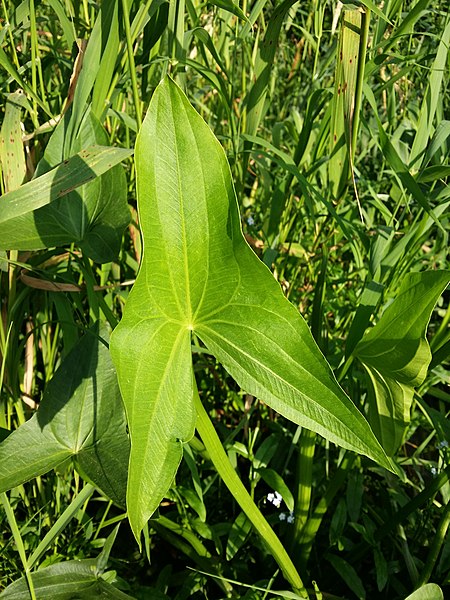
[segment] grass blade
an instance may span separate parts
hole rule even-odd
[[[100,146],[92,146],[80,152],[47,173],[2,196],[2,211],[0,215],[0,224],[47,205],[71,191],[104,173],[131,155],[134,151],[125,149]]]

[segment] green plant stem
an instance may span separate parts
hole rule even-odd
[[[137,82],[136,71],[131,33],[129,14],[128,0],[122,0],[123,14],[124,24],[126,37],[128,57],[129,66],[132,85],[133,98],[135,106],[137,126],[139,130],[142,123],[142,115],[140,99]]]
[[[28,560],[28,565],[30,569],[51,545],[53,541],[74,517],[81,506],[88,500],[95,490],[95,488],[90,484],[86,484],[83,488],[61,515],[41,541],[36,549]]]
[[[35,95],[37,96],[37,79],[36,75],[37,63],[37,43],[36,20],[34,0],[29,0],[30,25],[31,45],[31,70],[32,88]],[[37,104],[35,99],[33,97],[33,111],[36,116],[37,113]]]
[[[175,0],[169,4],[168,31],[168,54],[171,60],[172,75],[175,76],[176,66],[181,56],[183,46],[184,26],[185,0]]]
[[[438,557],[439,553],[444,542],[447,531],[450,524],[450,503],[447,503],[444,507],[439,523],[429,550],[427,558],[420,577],[417,582],[416,587],[419,588],[427,583],[430,578]]]
[[[299,556],[299,545],[302,535],[303,529],[307,521],[311,502],[312,480],[313,463],[315,447],[316,434],[309,430],[303,429],[300,436],[298,447],[299,454],[297,464],[297,495],[294,514],[295,518],[293,532],[291,541],[292,555],[297,559]],[[300,564],[298,560],[296,564]]]
[[[8,14],[6,7],[5,0],[2,0],[2,5],[4,16],[5,21],[3,26],[8,28],[8,33],[10,40],[10,45],[14,63],[14,64],[18,70],[20,67],[15,46],[14,39],[12,34],[11,25],[9,21]]]
[[[24,570],[24,574],[29,590],[31,600],[36,600],[36,596],[30,570],[30,564],[27,558],[23,541],[14,513],[7,497],[6,493],[0,493],[0,500],[2,503],[11,529],[18,551]]]
[[[282,544],[250,496],[239,477],[233,468],[210,419],[207,414],[200,400],[196,386],[194,386],[194,401],[197,412],[197,421],[196,426],[205,447],[218,473],[256,530],[278,564],[287,580],[301,597],[308,598],[308,594],[300,577],[295,567]]]
[[[301,533],[301,538],[299,541],[299,563],[303,565],[307,565],[315,537],[325,515],[331,503],[346,479],[347,475],[355,460],[357,455],[352,453],[346,453],[343,459],[327,489],[326,492],[319,502],[306,523]]]
[[[365,7],[364,8],[361,21],[360,44],[358,62],[358,70],[356,82],[354,105],[354,119],[352,124],[351,135],[350,157],[351,165],[353,165],[355,156],[358,131],[359,125],[363,86],[367,51],[370,20],[371,13],[369,9]]]

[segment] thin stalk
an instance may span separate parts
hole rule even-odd
[[[83,4],[84,18],[89,29],[91,29],[90,22],[89,11],[88,2],[87,0],[83,0]]]
[[[324,9],[320,2],[315,5],[313,9],[314,21],[314,29],[317,41],[315,54],[314,59],[314,63],[312,73],[312,81],[315,81],[317,77],[317,68],[318,62],[320,55],[321,43],[323,32],[323,27]]]
[[[443,343],[448,340],[449,327],[450,319],[450,307],[449,305],[440,325],[436,333],[433,337],[430,343],[430,346],[433,352],[434,352],[441,347]]]
[[[138,18],[133,21],[132,30],[130,24],[130,30],[133,44],[135,42],[137,37],[141,32],[145,19],[151,4],[152,0],[147,0],[145,7],[137,16]],[[120,54],[120,66],[113,75],[106,99],[108,101],[110,100],[125,67],[129,55],[122,52],[123,46],[122,44]],[[117,103],[118,107],[122,105],[120,99]]]
[[[433,539],[433,541],[430,547],[426,561],[421,574],[416,584],[416,588],[419,588],[427,583],[430,578],[438,557],[440,551],[444,542],[447,531],[450,524],[450,503],[448,503],[443,507],[443,512]]]
[[[2,389],[4,383],[6,366],[8,347],[13,324],[14,323],[10,322],[6,336],[5,338],[3,328],[3,322],[0,318],[0,326],[2,330],[2,344],[0,347],[0,355],[1,359],[0,372],[0,389]]]
[[[30,4],[30,26],[31,44],[32,56],[34,51],[34,61],[39,81],[40,92],[43,104],[44,104],[48,111],[49,108],[46,96],[45,89],[41,60],[39,54],[39,48],[37,30],[36,14],[35,11],[34,0],[33,1],[33,11],[31,11],[31,1]],[[37,95],[37,86],[38,84],[36,79],[35,85],[36,89],[34,90]],[[37,113],[36,115],[36,121],[37,119]]]
[[[177,64],[182,55],[184,28],[185,0],[175,0],[169,4],[168,31],[168,52],[171,62],[172,74],[175,74]]]
[[[307,565],[315,537],[325,515],[331,503],[346,479],[348,472],[351,468],[356,458],[355,454],[346,453],[345,456],[333,477],[324,495],[319,502],[306,523],[303,529],[299,545],[299,562],[303,565]]]
[[[36,596],[30,570],[30,565],[27,559],[26,553],[23,541],[14,513],[7,497],[6,493],[0,493],[0,500],[2,503],[11,529],[18,551],[24,570],[24,574],[29,590],[31,600],[36,600]]]
[[[29,0],[30,25],[31,45],[31,72],[32,88],[36,97],[37,95],[37,78],[36,74],[37,62],[37,39],[36,22],[35,7],[34,0]],[[37,103],[34,97],[33,99],[33,111],[36,116],[37,114]]]
[[[133,98],[135,106],[138,129],[140,129],[142,122],[142,112],[137,82],[136,69],[134,58],[133,44],[131,34],[129,15],[128,0],[122,0],[123,14],[126,38],[127,45],[128,59],[132,86]]]
[[[241,80],[241,98],[245,98],[247,93],[247,80],[246,57],[246,53],[243,45],[242,52],[242,57]],[[240,112],[242,113],[241,120],[241,130],[246,132],[246,110]],[[247,14],[247,0],[243,0],[242,7],[244,14]],[[240,26],[239,20],[236,20],[236,39],[238,36],[238,29]]]
[[[300,436],[298,447],[297,476],[296,480],[297,494],[294,515],[295,519],[292,540],[292,552],[297,561],[297,565],[306,566],[306,561],[302,562],[301,549],[304,528],[308,525],[311,506],[313,467],[315,448],[316,434],[309,430],[303,429]],[[311,330],[314,338],[318,345],[323,349],[322,338],[323,303],[325,297],[328,254],[324,248],[321,267],[318,277],[314,298]]]
[[[15,46],[14,40],[11,29],[11,25],[9,21],[8,15],[5,3],[5,0],[2,0],[2,6],[4,14],[5,21],[4,26],[8,28],[8,33],[10,40],[10,44],[14,63],[17,69],[21,68],[20,67]]]
[[[298,448],[299,454],[297,464],[297,495],[294,514],[294,527],[291,542],[293,555],[297,558],[299,546],[303,529],[308,520],[311,502],[313,464],[315,447],[316,434],[309,430],[303,429],[300,436]]]
[[[38,560],[42,555],[50,546],[53,541],[75,516],[78,510],[85,502],[89,500],[95,489],[91,484],[86,484],[84,487],[71,503],[60,516],[48,532],[41,541],[36,549],[28,560],[28,565],[30,569]]]
[[[93,537],[93,540],[97,539],[98,536],[101,530],[105,525],[106,517],[108,516],[110,509],[112,505],[112,501],[111,499],[108,503],[107,507],[103,514],[99,524],[97,528],[97,530]]]
[[[11,250],[9,255],[10,261],[8,265],[8,281],[9,285],[8,296],[8,314],[11,314],[16,295],[16,270],[17,268],[15,264],[18,260],[18,250]]]
[[[196,427],[206,449],[218,473],[254,527],[280,567],[286,579],[300,596],[304,598],[310,598],[295,567],[282,544],[250,496],[231,464],[211,421],[206,412],[200,400],[196,386],[194,386],[194,401],[197,412],[197,422]]]
[[[354,104],[354,117],[352,125],[350,155],[351,164],[353,165],[355,155],[360,116],[361,109],[363,85],[367,51],[370,20],[371,13],[369,9],[365,7],[362,17],[360,40],[360,48],[358,62],[358,71],[356,80],[356,84]]]

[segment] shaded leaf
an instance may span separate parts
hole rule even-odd
[[[38,166],[35,179],[3,197],[4,204],[0,218],[0,247],[4,249],[34,250],[76,242],[94,261],[105,262],[115,259],[119,251],[123,230],[130,219],[127,203],[127,191],[125,175],[121,166],[117,164],[133,152],[129,150],[105,147],[108,142],[106,133],[92,113],[88,113],[83,121],[74,146],[69,149],[72,156],[68,159],[64,152],[64,138],[67,125],[66,119],[60,123],[51,137],[43,158]]]
[[[366,598],[366,593],[362,581],[353,567],[349,563],[339,556],[328,554],[326,557],[328,561],[333,567],[338,575],[342,578],[358,599],[363,600]]]
[[[129,447],[124,412],[114,369],[107,349],[99,339],[95,329],[86,334],[67,356],[48,385],[39,409],[33,417],[10,434],[0,445],[0,491],[6,491],[56,467],[72,456],[76,465],[83,475],[118,504],[124,507]]]
[[[226,559],[231,560],[242,547],[245,543],[251,531],[252,526],[251,522],[245,514],[245,513],[241,511],[231,527],[226,546]]]

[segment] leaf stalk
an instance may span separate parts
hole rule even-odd
[[[0,500],[3,505],[13,535],[24,570],[24,574],[30,593],[30,600],[36,600],[36,596],[30,570],[30,565],[27,558],[24,543],[12,508],[7,497],[6,493],[0,493]]]
[[[242,509],[280,567],[286,579],[300,596],[307,599],[309,596],[301,579],[292,561],[281,542],[250,496],[239,477],[233,468],[210,419],[200,399],[196,385],[194,385],[194,402],[197,412],[197,420],[196,427],[199,434],[215,468],[227,487]]]

